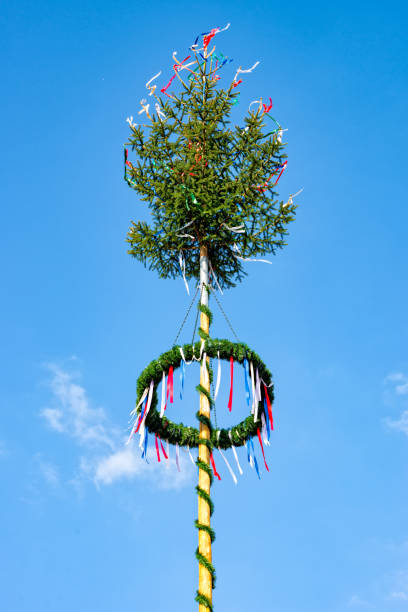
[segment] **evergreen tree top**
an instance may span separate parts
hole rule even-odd
[[[152,218],[150,224],[141,221],[133,222],[128,233],[129,253],[165,278],[179,276],[181,267],[187,278],[199,278],[199,250],[206,245],[212,269],[222,287],[231,287],[244,276],[243,260],[275,252],[285,245],[286,226],[293,220],[296,207],[291,196],[287,202],[278,201],[275,188],[287,164],[282,142],[283,128],[270,114],[272,102],[267,105],[260,100],[252,103],[244,120],[244,126],[230,126],[231,109],[239,100],[240,74],[252,71],[239,69],[228,88],[219,87],[220,71],[231,61],[213,48],[209,50],[211,40],[220,30],[216,28],[203,35],[203,45],[199,49],[198,38],[186,58],[180,61],[174,52],[173,75],[157,96],[155,81],[161,73],[147,83],[151,102],[142,99],[139,114],[147,116],[149,124],[137,125],[129,118],[131,133],[127,144],[136,156],[132,163],[125,148],[125,180],[149,206]],[[175,92],[176,81],[180,90]]]

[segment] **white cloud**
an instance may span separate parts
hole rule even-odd
[[[58,470],[56,466],[39,458],[39,467],[41,474],[46,482],[53,487],[59,486],[60,480]]]
[[[177,489],[181,488],[191,480],[192,474],[192,464],[186,460],[182,463],[183,467],[182,471],[178,472],[174,460],[170,458],[167,460],[163,459],[159,464],[154,458],[148,463],[141,459],[139,449],[134,445],[129,445],[107,456],[102,458],[96,463],[95,472],[95,482],[98,484],[112,484],[114,481],[124,479],[131,479],[136,477],[153,478],[156,485],[164,489]]]
[[[368,608],[373,606],[367,601],[359,597],[358,595],[354,594],[350,599],[348,603],[349,608],[350,607],[363,607]]]
[[[115,428],[111,425],[107,427],[107,418],[105,412],[102,408],[95,408],[91,406],[84,388],[75,382],[73,374],[64,371],[56,365],[52,364],[48,366],[53,375],[50,384],[55,406],[43,408],[41,415],[51,428],[61,433],[65,433],[73,437],[81,444],[105,444],[112,448],[114,447]]]
[[[390,598],[393,599],[401,600],[406,601],[408,600],[408,594],[403,591],[395,591],[390,594]]]
[[[386,377],[385,382],[394,383],[394,390],[397,395],[404,395],[408,394],[408,377],[400,372],[390,374]]]
[[[394,429],[408,435],[408,410],[404,410],[399,419],[394,420],[390,418],[385,419],[385,423],[390,429]]]
[[[52,363],[48,367],[52,375],[49,385],[52,395],[50,405],[42,409],[40,414],[51,429],[74,439],[85,451],[80,460],[79,474],[69,481],[79,489],[82,480],[92,480],[97,486],[110,484],[119,481],[141,478],[147,479],[160,488],[169,489],[179,489],[191,481],[193,467],[189,460],[181,459],[182,471],[178,472],[174,459],[162,460],[159,464],[153,455],[148,463],[141,459],[137,442],[133,441],[129,446],[125,446],[123,432],[111,422],[103,409],[93,407],[87,395],[85,388],[77,383],[73,374],[65,371]],[[53,472],[50,465],[43,464],[42,474],[50,483],[57,482],[58,472]],[[153,452],[150,447],[148,454]]]

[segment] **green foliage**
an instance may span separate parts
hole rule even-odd
[[[137,396],[136,403],[138,403],[145,389],[153,379],[155,385],[151,408],[146,418],[146,428],[152,433],[157,433],[162,439],[167,440],[172,444],[178,444],[182,446],[197,447],[201,440],[198,429],[194,427],[187,426],[182,423],[177,424],[168,419],[165,415],[161,419],[157,407],[157,386],[161,382],[163,370],[166,374],[172,365],[175,371],[181,364],[181,356],[179,347],[175,346],[150,363],[143,371],[137,380]],[[205,442],[211,450],[214,446],[223,449],[231,448],[232,443],[237,446],[242,446],[248,437],[256,437],[258,429],[261,425],[261,415],[264,409],[261,401],[258,407],[258,418],[255,422],[251,414],[242,422],[231,428],[232,442],[229,437],[227,429],[219,429],[219,438],[217,432],[206,417],[197,413],[197,419],[209,426],[211,433],[211,440]],[[254,369],[258,368],[260,376],[268,385],[271,381],[271,374],[259,356],[245,344],[209,338],[205,342],[204,350],[209,358],[216,358],[219,350],[221,359],[229,361],[231,355],[237,363],[243,363],[245,358],[254,363]],[[193,345],[189,344],[182,347],[186,360],[190,361],[194,355],[197,359],[200,354],[201,343],[197,342]],[[197,390],[205,395],[213,402],[208,393],[202,386],[198,385]],[[271,404],[274,398],[273,387],[269,387],[268,392]]]
[[[156,98],[166,118],[151,113],[151,124],[132,127],[128,143],[137,159],[125,165],[125,180],[149,206],[152,218],[150,224],[144,221],[132,222],[128,235],[129,253],[164,278],[180,275],[179,256],[181,251],[185,261],[186,278],[199,278],[199,245],[207,246],[211,264],[221,286],[230,287],[243,278],[244,273],[241,257],[247,258],[272,253],[285,245],[286,226],[293,220],[296,206],[290,201],[285,204],[278,201],[274,186],[286,157],[276,128],[266,134],[267,123],[270,119],[261,104],[254,112],[248,112],[243,125],[232,127],[230,123],[231,109],[238,100],[238,93],[232,82],[228,89],[217,88],[211,59],[196,65],[194,74],[190,72],[190,78],[181,80],[181,92],[166,99]],[[245,231],[238,233],[227,229],[240,227]]]

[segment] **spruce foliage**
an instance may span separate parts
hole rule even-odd
[[[290,199],[286,204],[278,200],[274,185],[283,169],[285,157],[279,125],[273,125],[272,131],[266,132],[271,126],[266,106],[260,103],[247,112],[243,125],[232,127],[230,122],[231,110],[240,98],[234,80],[227,90],[219,86],[217,70],[226,62],[224,56],[201,54],[192,49],[191,57],[197,60],[191,69],[182,70],[184,61],[173,66],[179,82],[179,93],[173,85],[168,95],[156,96],[156,114],[145,112],[151,123],[138,126],[132,125],[128,144],[136,158],[133,163],[128,160],[128,152],[125,148],[125,180],[149,206],[152,218],[150,223],[134,221],[128,233],[129,253],[165,278],[179,276],[181,261],[187,278],[199,278],[199,250],[201,245],[207,245],[210,263],[222,287],[232,287],[244,277],[243,259],[274,253],[284,246],[288,223],[293,220],[296,207]]]

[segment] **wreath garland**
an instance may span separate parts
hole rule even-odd
[[[257,353],[243,343],[234,343],[225,339],[215,339],[207,338],[192,345],[175,346],[150,363],[142,372],[137,381],[137,406],[152,380],[154,384],[153,395],[150,410],[146,418],[145,425],[149,432],[154,434],[174,445],[195,447],[199,445],[200,436],[198,428],[175,423],[165,416],[161,417],[157,409],[158,400],[157,395],[157,388],[162,379],[163,372],[167,375],[171,367],[175,370],[179,368],[183,359],[182,351],[187,362],[196,359],[199,363],[204,350],[209,358],[219,357],[223,360],[228,360],[232,357],[236,362],[243,364],[245,359],[252,362],[255,369],[257,368],[264,383],[262,393],[264,397],[267,392],[269,402],[273,404],[274,396],[271,374]],[[223,449],[244,445],[248,438],[255,437],[261,424],[261,416],[265,409],[264,402],[260,401],[258,405],[257,418],[251,414],[243,421],[229,429],[214,429],[209,421],[205,420],[211,431],[211,446]],[[207,396],[211,404],[215,403],[210,395],[199,384],[196,389]],[[210,379],[212,379],[212,370],[208,368]],[[141,405],[137,410],[139,415],[143,409]],[[200,421],[202,416],[197,415]]]

